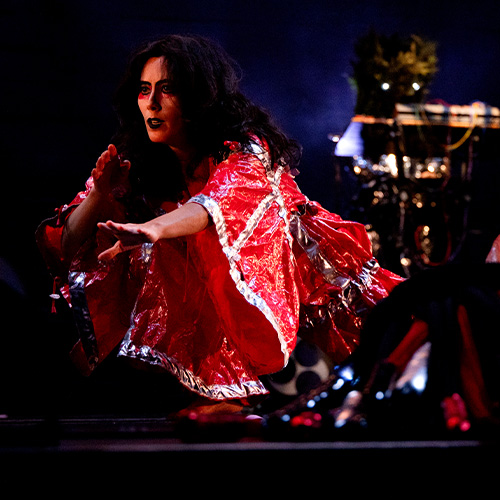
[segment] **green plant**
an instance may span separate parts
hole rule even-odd
[[[372,30],[366,35],[359,38],[355,45],[356,60],[352,62],[353,72],[350,80],[357,93],[355,113],[383,117],[392,117],[396,103],[421,103],[427,93],[429,85],[438,69],[437,64],[436,43],[422,38],[416,35],[403,38],[398,35],[387,36],[378,34]]]

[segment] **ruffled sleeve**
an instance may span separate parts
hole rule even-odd
[[[98,262],[97,258],[100,242],[97,232],[84,243],[70,263],[64,258],[62,248],[62,235],[65,223],[74,210],[85,200],[93,186],[93,181],[90,177],[85,184],[85,189],[78,193],[71,203],[62,206],[56,210],[56,215],[42,222],[37,229],[35,236],[38,247],[50,273],[54,280],[53,298],[62,295],[72,309],[73,314],[80,339],[73,348],[71,352],[72,359],[81,372],[88,375],[118,344],[127,330],[130,316],[137,289],[131,285],[128,254],[118,255],[110,265],[104,265]],[[53,312],[57,311],[54,303]]]
[[[211,268],[213,276],[226,276],[223,283],[212,289],[213,298],[221,310],[221,317],[226,324],[232,342],[244,353],[250,366],[258,373],[270,373],[280,370],[287,362],[289,355],[295,346],[299,315],[299,298],[294,278],[295,270],[287,210],[280,189],[281,168],[272,169],[266,150],[259,144],[253,143],[248,147],[243,147],[234,152],[214,169],[204,189],[189,201],[201,204],[210,214],[213,220],[224,262],[206,261],[206,266]],[[209,232],[199,233],[197,240],[199,246],[209,248]],[[209,280],[211,288],[216,286],[217,280]],[[220,268],[220,272],[215,272],[214,268]]]

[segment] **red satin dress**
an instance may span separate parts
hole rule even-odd
[[[117,347],[120,355],[167,370],[191,391],[213,400],[240,399],[268,393],[259,377],[282,370],[294,348],[298,334],[316,343],[335,363],[344,360],[357,346],[361,327],[368,311],[403,279],[380,267],[373,257],[367,233],[361,224],[342,220],[302,194],[287,169],[272,165],[266,146],[256,140],[247,146],[234,145],[225,161],[210,164],[210,177],[201,191],[185,202],[203,205],[214,223],[195,235],[157,242],[119,255],[109,264],[99,262],[96,257],[103,248],[98,233],[81,248],[68,271],[61,263],[61,234],[65,219],[90,191],[92,182],[70,204],[60,208],[57,216],[42,223],[37,232],[38,243],[57,285],[72,307],[80,337],[70,355],[83,372],[88,374]]]

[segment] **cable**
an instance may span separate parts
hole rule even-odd
[[[445,146],[448,151],[451,151],[457,149],[467,141],[471,135],[477,124],[477,110],[480,106],[479,102],[472,103],[472,107],[474,111],[472,115],[472,122],[462,138],[455,143],[451,145],[447,145]]]

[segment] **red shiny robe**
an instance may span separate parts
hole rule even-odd
[[[71,356],[84,373],[89,373],[118,345],[120,354],[165,369],[177,377],[184,386],[201,395],[215,400],[242,399],[268,392],[258,377],[284,368],[296,342],[297,334],[315,342],[335,363],[343,360],[357,347],[360,329],[368,311],[403,279],[379,267],[372,254],[370,242],[363,225],[343,220],[305,197],[298,188],[292,175],[283,167],[272,166],[268,152],[262,143],[255,141],[248,146],[233,145],[231,154],[219,164],[212,162],[209,180],[201,191],[186,202],[202,204],[212,217],[213,224],[195,235],[157,242],[118,256],[109,264],[99,263],[96,257],[103,248],[98,235],[84,245],[74,260],[68,273],[62,263],[60,242],[64,220],[92,188],[91,179],[71,204],[61,208],[57,218],[43,222],[37,233],[39,246],[56,281],[72,306],[81,338]]]

